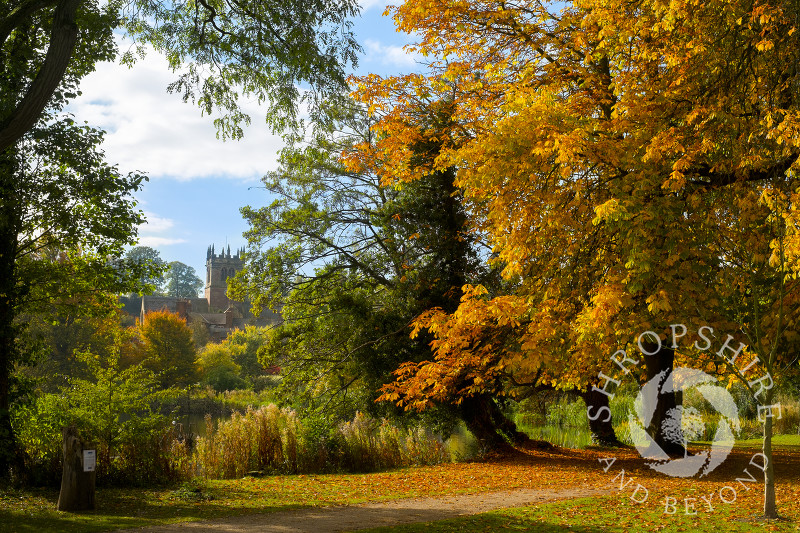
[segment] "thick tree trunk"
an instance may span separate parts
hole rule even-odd
[[[664,392],[659,390],[651,421],[646,430],[655,443],[667,454],[673,457],[680,457],[685,456],[686,450],[681,441],[680,435],[675,434],[675,424],[679,427],[680,419],[678,407],[682,402],[682,394],[674,392]],[[663,372],[666,377],[672,373],[674,366],[674,353],[673,349],[663,346],[656,352],[657,345],[645,345],[645,349],[648,353],[657,352],[652,355],[644,355],[647,377],[648,381]],[[668,427],[665,423],[671,412],[673,420],[673,431],[667,432]]]
[[[71,512],[95,509],[95,472],[93,468],[90,472],[85,471],[83,458],[84,444],[79,436],[76,428],[72,426],[63,429],[63,470],[61,488],[58,503],[58,510]]]
[[[609,398],[605,393],[595,390],[590,386],[579,393],[587,407],[587,417],[593,443],[603,446],[619,447],[624,445],[618,439],[612,424],[612,416],[609,402]]]
[[[518,431],[514,422],[505,417],[493,398],[487,395],[479,395],[464,399],[459,406],[459,413],[470,431],[482,446],[490,450],[494,450],[509,446],[509,444],[521,444],[530,440],[524,433]]]

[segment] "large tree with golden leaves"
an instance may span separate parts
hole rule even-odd
[[[382,159],[391,163],[386,180],[412,180],[427,170],[408,165],[409,149],[419,132],[407,126],[414,109],[446,92],[456,107],[446,149],[430,168],[459,168],[457,181],[471,205],[473,223],[490,237],[507,279],[515,281],[513,294],[490,298],[480,287],[468,290],[457,313],[429,312],[419,324],[437,334],[434,361],[401,367],[397,383],[386,387],[384,398],[418,407],[479,392],[494,372],[518,383],[544,380],[559,387],[585,387],[602,370],[614,369],[608,355],[646,329],[666,336],[671,324],[682,323],[692,332],[707,324],[717,331],[715,351],[731,336],[728,347],[744,342],[757,363],[741,374],[746,365],[730,363],[731,351],[721,350],[715,361],[699,361],[741,378],[762,405],[771,405],[774,388],[767,382],[795,364],[797,317],[797,159],[800,154],[800,45],[800,5],[787,1],[633,1],[589,0],[553,4],[527,0],[470,2],[410,0],[393,10],[399,28],[419,34],[419,50],[433,60],[430,73],[385,80],[372,76],[359,80],[359,95],[373,107],[384,108]],[[665,344],[658,357],[648,358],[647,376],[672,367],[676,353]],[[777,516],[771,460],[765,472],[765,516]],[[447,378],[458,365],[474,370],[470,387],[448,388]],[[764,451],[771,459],[771,419],[766,417]],[[703,355],[686,348],[676,357],[699,358]]]

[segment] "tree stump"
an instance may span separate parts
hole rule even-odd
[[[95,509],[95,470],[85,471],[83,457],[84,443],[78,434],[77,429],[73,426],[63,428],[63,470],[61,487],[57,510],[73,512]]]

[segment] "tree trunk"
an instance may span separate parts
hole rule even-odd
[[[483,447],[492,450],[500,449],[510,444],[522,444],[530,439],[523,433],[518,431],[514,422],[505,417],[492,397],[488,395],[478,395],[463,399],[459,407],[459,414],[469,430]]]
[[[618,439],[612,424],[612,416],[608,396],[601,392],[595,390],[590,386],[579,393],[587,407],[587,417],[593,443],[602,446],[618,447],[624,445]]]
[[[72,512],[95,509],[95,470],[88,472],[84,471],[84,462],[83,458],[84,444],[80,438],[75,427],[71,426],[63,429],[63,470],[61,488],[58,503],[58,510]]]
[[[777,519],[779,516],[777,510],[775,488],[772,444],[773,422],[772,416],[766,416],[764,423],[764,430],[762,451],[766,459],[764,474],[764,517],[770,519]],[[773,395],[771,389],[766,395],[765,404],[771,406]]]
[[[659,390],[651,421],[646,430],[648,434],[661,449],[670,456],[675,457],[685,456],[686,450],[679,437],[673,432],[668,436],[665,423],[671,410],[676,423],[680,424],[680,414],[676,407],[682,403],[682,394],[674,392],[665,392]],[[644,355],[647,377],[648,381],[664,371],[666,377],[672,373],[674,366],[674,350],[662,345],[654,355]],[[657,345],[644,345],[645,350],[650,354],[657,350]]]
[[[0,479],[9,476],[19,457],[16,440],[11,423],[10,411],[11,403],[11,375],[18,357],[16,340],[18,329],[15,323],[19,309],[20,290],[17,284],[16,260],[18,243],[19,223],[19,209],[13,184],[16,167],[15,155],[12,150],[0,154]]]
[[[53,20],[47,53],[38,73],[28,88],[27,92],[14,110],[9,116],[0,118],[0,150],[4,151],[18,142],[34,125],[51,99],[54,92],[63,80],[66,70],[69,65],[78,37],[79,29],[75,21],[77,12],[82,2],[81,0],[59,0],[53,14]]]

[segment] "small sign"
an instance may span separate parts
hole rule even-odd
[[[96,463],[96,450],[83,450],[83,472],[90,472],[95,471]]]

